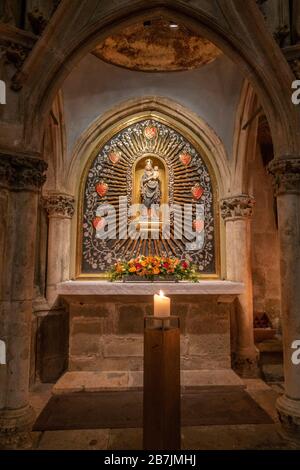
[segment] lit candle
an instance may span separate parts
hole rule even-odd
[[[160,294],[159,295],[155,294],[154,297],[154,316],[165,317],[171,316],[170,315],[170,298],[169,298],[165,296],[164,295],[163,291],[160,290]]]

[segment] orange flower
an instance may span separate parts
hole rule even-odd
[[[158,275],[160,273],[160,269],[158,267],[154,267],[153,270],[153,274]]]
[[[133,266],[129,268],[129,272],[136,272],[136,267]]]
[[[123,268],[122,264],[118,263],[117,262],[116,268],[116,272],[119,273],[123,272]]]

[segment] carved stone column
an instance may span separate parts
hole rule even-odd
[[[245,377],[257,376],[257,351],[254,344],[253,321],[253,300],[252,283],[251,260],[251,217],[254,204],[254,200],[251,196],[243,194],[223,199],[221,202],[221,213],[226,225],[226,249],[227,277],[229,280],[240,281],[245,284],[245,292],[238,297],[236,304],[236,314],[237,330],[238,336],[236,340],[236,349],[233,361],[233,366],[238,373]]]
[[[57,302],[56,287],[57,283],[64,281],[69,279],[70,261],[70,248],[71,226],[71,219],[74,213],[74,198],[70,195],[58,193],[51,193],[44,197],[45,206],[49,219],[48,244],[47,288],[46,295],[49,305],[52,306]]]
[[[34,274],[35,247],[38,192],[45,180],[46,163],[39,159],[26,156],[17,156],[0,154],[0,338],[5,342],[7,354],[5,365],[1,367],[0,408],[0,448],[14,448],[29,447],[31,443],[29,432],[33,421],[33,414],[28,403],[30,336]]]
[[[271,161],[269,165],[269,171],[273,176],[278,212],[278,225],[280,245],[281,298],[281,312],[283,335],[284,360],[285,394],[277,401],[277,408],[281,422],[285,430],[294,438],[300,439],[300,364],[293,363],[292,356],[296,351],[294,342],[300,339],[300,158],[292,158],[285,157]]]

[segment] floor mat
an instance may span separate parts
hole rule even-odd
[[[143,395],[142,391],[123,391],[121,392],[88,392],[64,394],[51,397],[46,406],[37,419],[33,429],[36,431],[82,429],[118,428],[133,428],[142,427],[142,407]],[[181,398],[181,426],[219,425],[258,424],[268,424],[273,422],[271,418],[244,390],[230,391],[217,391],[211,392],[206,390],[202,391],[185,392]]]

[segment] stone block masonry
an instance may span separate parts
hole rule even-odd
[[[79,296],[71,298],[69,302],[70,326],[69,357],[69,371],[128,371],[143,370],[143,317],[153,313],[152,298],[144,296],[114,296],[113,299],[106,296],[96,297]],[[231,367],[230,354],[230,315],[231,303],[218,303],[218,296],[210,295],[181,296],[172,295],[171,299],[172,313],[180,316],[181,328],[181,366],[183,370],[214,369],[227,369]]]

